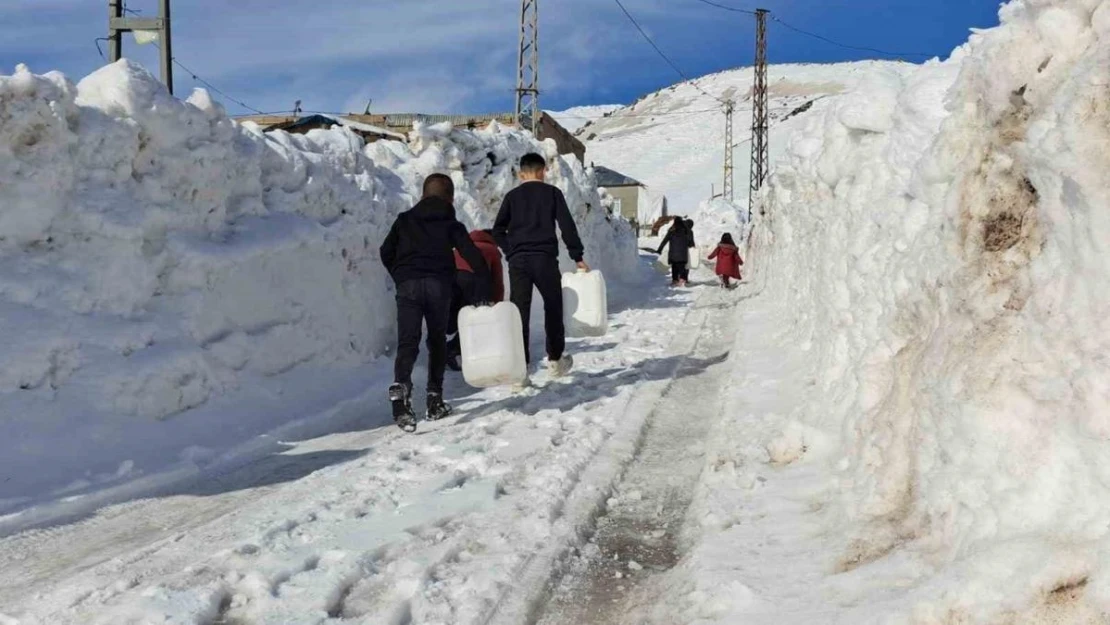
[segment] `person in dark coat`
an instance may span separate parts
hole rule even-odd
[[[478,301],[476,286],[477,278],[473,269],[459,251],[455,249],[455,263],[456,271],[455,284],[448,326],[448,368],[457,371],[461,371],[461,348],[458,333],[458,315],[463,307],[477,305]],[[492,277],[492,303],[504,301],[504,281],[502,263],[502,256],[490,229],[472,231],[469,236],[481,253]]]
[[[694,245],[692,234],[687,225],[686,220],[680,217],[675,217],[672,226],[668,231],[656,253],[660,255],[669,244],[668,257],[672,272],[672,286],[686,286],[689,275],[688,265],[690,249]]]
[[[526,361],[530,362],[529,333],[531,306],[534,288],[539,291],[544,303],[546,346],[549,368],[555,376],[565,375],[574,361],[565,353],[565,330],[564,326],[561,275],[558,262],[557,224],[571,260],[575,261],[580,270],[589,271],[589,267],[584,261],[584,248],[563,193],[556,187],[545,183],[546,161],[540,154],[528,153],[519,160],[519,176],[522,183],[505,196],[493,228],[493,235],[508,257],[510,298],[518,308],[521,316]]]
[[[416,418],[411,405],[412,385],[411,377],[419,352],[422,326],[426,323],[428,331],[427,344],[429,355],[427,394],[427,419],[443,419],[452,410],[443,400],[443,382],[447,356],[446,333],[456,271],[454,251],[458,251],[474,270],[478,300],[489,301],[491,287],[490,273],[481,253],[469,237],[465,227],[455,218],[453,182],[447,175],[433,174],[424,179],[423,198],[412,208],[397,217],[380,249],[380,256],[396,285],[398,345],[395,361],[395,380],[389,389],[395,423],[407,432],[416,431]]]
[[[720,277],[723,288],[733,288],[730,279],[741,280],[740,266],[744,263],[730,233],[725,233],[717,247],[711,252],[708,258],[711,260],[715,258],[716,262],[715,272]]]

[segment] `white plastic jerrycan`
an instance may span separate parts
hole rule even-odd
[[[562,283],[564,322],[568,336],[582,337],[587,336],[604,336],[608,330],[607,295],[604,277],[600,271],[591,271],[587,272],[579,270],[578,272],[563,274]]]
[[[689,247],[689,264],[688,266],[691,270],[699,268],[701,263],[700,250],[697,246]]]
[[[528,376],[524,349],[521,317],[516,306],[508,302],[502,302],[493,306],[465,307],[459,311],[458,323],[463,375],[468,385],[481,388],[520,383]]]

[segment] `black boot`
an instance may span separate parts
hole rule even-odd
[[[461,355],[460,340],[457,333],[452,339],[448,341],[446,367],[452,371],[458,372],[462,370],[461,363]]]
[[[410,433],[415,432],[417,424],[415,412],[413,411],[411,403],[411,387],[396,382],[389,387],[389,398],[392,404],[393,417],[396,425],[405,431]]]
[[[427,419],[431,421],[439,420],[445,418],[451,414],[452,408],[443,401],[442,393],[430,392],[427,395]]]

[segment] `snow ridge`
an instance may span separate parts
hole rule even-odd
[[[504,193],[514,186],[513,163],[526,151],[540,151],[552,162],[549,180],[564,190],[587,247],[587,259],[614,283],[640,280],[635,239],[627,223],[606,215],[593,183],[577,159],[558,157],[553,144],[497,125],[471,132],[417,125],[408,144],[388,141],[367,145],[346,130],[314,131],[306,135],[261,132],[256,125],[238,125],[201,89],[184,102],[172,98],[146,70],[126,60],[99,70],[75,85],[57,72],[37,76],[21,65],[12,76],[0,76],[0,407],[0,438],[18,442],[9,479],[0,486],[0,514],[62,493],[74,495],[177,465],[201,465],[234,445],[363,393],[369,364],[393,342],[392,284],[376,254],[395,215],[413,204],[423,177],[438,170],[452,174],[460,217],[469,227],[488,227]]]
[[[900,587],[899,598],[885,608],[894,623],[1000,622],[1021,613],[1079,623],[1110,610],[1110,578],[1105,571],[1110,522],[1110,462],[1100,443],[1110,437],[1110,370],[1103,356],[1110,345],[1107,243],[1110,232],[1104,209],[1110,199],[1110,120],[1105,103],[1110,51],[1110,3],[1085,0],[1014,0],[1001,9],[1002,26],[976,34],[945,63],[931,62],[910,74],[878,73],[856,91],[812,112],[773,177],[767,219],[756,224],[753,256],[772,296],[796,313],[791,339],[812,354],[819,397],[793,419],[839,438],[844,449],[834,460],[837,505],[827,522],[852,536],[828,567],[845,574],[837,587],[848,601],[860,601],[868,586]],[[1049,601],[1056,593],[1084,588],[1066,602]]]

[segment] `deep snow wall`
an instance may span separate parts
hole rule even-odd
[[[756,281],[794,313],[794,340],[813,355],[816,384],[826,399],[792,418],[841,442],[842,450],[831,466],[842,497],[829,522],[847,527],[852,537],[829,568],[859,578],[899,580],[906,593],[886,613],[895,623],[994,623],[1052,608],[1059,622],[1082,622],[1110,611],[1110,257],[1110,2],[1098,0],[1015,0],[1001,8],[1002,26],[977,33],[948,60],[906,75],[892,73],[816,112],[772,177],[767,216],[755,222],[752,244],[759,269]]]
[[[23,67],[0,79],[0,436],[8,479],[0,483],[0,513],[62,488],[72,494],[181,461],[197,462],[290,419],[307,417],[366,386],[367,365],[393,343],[395,322],[391,280],[380,263],[377,250],[394,217],[417,199],[422,179],[431,172],[450,172],[456,183],[460,219],[474,227],[490,227],[503,194],[515,185],[514,165],[521,154],[538,150],[552,162],[548,180],[564,190],[586,244],[588,261],[615,283],[637,279],[636,242],[628,224],[605,214],[593,182],[576,159],[558,157],[553,145],[496,125],[477,131],[415,127],[410,144],[383,142],[367,145],[343,129],[292,135],[236,124],[201,90],[185,101],[174,100],[145,69],[123,60],[73,84],[59,74],[35,75]]]

